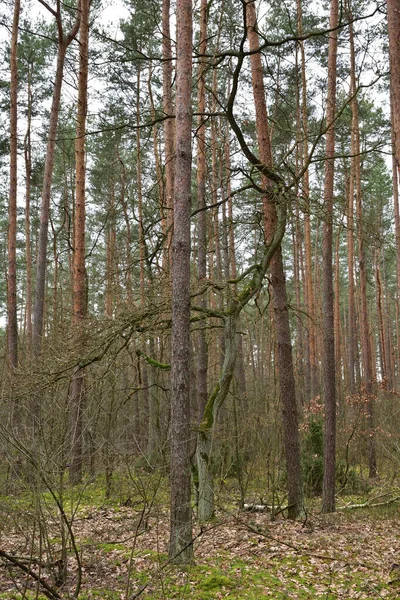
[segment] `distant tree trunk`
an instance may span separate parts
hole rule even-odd
[[[399,211],[398,188],[400,165],[400,8],[398,0],[387,0],[388,31],[389,37],[390,73],[391,105],[392,132],[393,150],[393,173],[394,201],[395,219],[397,278],[397,310],[400,316],[400,222]],[[397,356],[399,361],[400,355],[400,328],[397,326]],[[397,317],[396,321],[398,324],[399,320]]]
[[[335,511],[335,476],[336,454],[336,378],[334,322],[333,265],[333,226],[332,219],[333,209],[334,175],[335,131],[334,125],[336,98],[337,46],[337,30],[330,32],[329,37],[328,64],[328,79],[326,117],[326,150],[324,196],[325,219],[323,229],[323,364],[323,372],[325,412],[324,461],[324,469],[322,511],[327,513]],[[337,27],[338,21],[338,0],[331,0],[330,9],[330,29]]]
[[[136,136],[136,164],[137,186],[138,225],[139,233],[139,281],[141,305],[143,307],[145,306],[146,298],[145,281],[146,283],[146,246],[144,229],[143,210],[142,176],[142,164],[140,126],[140,95],[141,71],[139,67],[137,70],[137,86],[136,109],[136,121],[137,125]]]
[[[153,96],[152,83],[153,69],[149,67],[149,74],[147,82],[150,106],[150,112],[153,123],[152,132],[153,130],[153,149],[155,161],[155,168],[157,179],[157,187],[162,231],[165,240],[167,235],[166,212],[164,197],[165,199],[165,188],[163,178],[162,164],[161,162],[158,137],[158,131],[156,123],[156,113]]]
[[[212,210],[212,232],[210,238],[210,242],[211,250],[215,258],[214,271],[214,280],[221,285],[223,278],[222,257],[219,206],[215,206]],[[213,206],[218,203],[219,174],[218,163],[218,134],[217,119],[212,119],[211,124],[211,198]],[[219,373],[224,363],[225,345],[225,337],[222,333],[218,339],[218,345],[217,350],[219,355],[215,360],[211,357],[210,362],[214,362]],[[211,109],[214,113],[217,109],[217,104],[216,100],[218,93],[218,86],[217,69],[214,69],[212,83],[212,98]],[[224,302],[224,293],[220,291],[214,294],[216,304],[219,309],[223,310]],[[217,49],[219,45],[219,39],[217,39],[216,45]]]
[[[126,190],[126,167],[118,152],[118,159],[121,165],[121,175],[120,180],[121,186],[120,201],[124,217],[126,230],[126,236],[125,245],[126,251],[125,255],[126,264],[125,283],[126,287],[127,305],[128,311],[132,310],[134,305],[132,283],[132,266],[131,245],[132,241],[131,230],[131,226],[125,192]]]
[[[374,375],[368,313],[367,282],[365,244],[363,224],[362,190],[361,186],[360,141],[358,106],[355,67],[355,56],[353,27],[350,23],[349,28],[350,39],[351,83],[352,99],[351,103],[352,117],[352,170],[355,176],[357,228],[359,264],[360,296],[361,309],[360,314],[361,344],[363,368],[363,378],[365,390],[367,397],[367,406],[369,426],[369,471],[370,477],[376,477],[377,473],[374,422],[374,416],[373,383]],[[352,18],[350,5],[347,14]]]
[[[310,399],[314,398],[318,393],[318,380],[315,333],[315,315],[313,281],[312,252],[311,233],[309,169],[306,167],[303,176],[303,192],[305,201],[304,222],[305,283],[305,297],[308,316],[308,344],[310,388]],[[306,69],[306,62],[304,45],[304,41],[300,41],[301,71],[302,88],[301,105],[302,128],[303,142],[303,166],[307,165],[309,159],[308,142],[307,88]],[[302,22],[302,0],[297,0],[297,17],[298,33],[300,37],[303,33]]]
[[[297,518],[303,511],[303,492],[302,485],[300,440],[298,428],[298,410],[296,398],[295,387],[286,286],[281,247],[279,247],[271,262],[271,279],[273,290],[274,311],[277,336],[278,363],[282,406],[284,438],[288,484],[288,518]],[[263,79],[263,72],[260,52],[256,52],[259,46],[254,2],[247,2],[247,19],[248,35],[250,50],[254,52],[250,57],[251,63],[253,92],[256,112],[256,121],[260,159],[268,167],[272,167],[272,158]],[[276,208],[265,195],[263,200],[265,216],[265,233],[266,243],[270,243],[277,227],[277,217]],[[272,183],[263,175],[263,187],[268,188]]]
[[[26,271],[26,325],[27,347],[27,353],[30,358],[32,347],[32,263],[31,240],[31,220],[30,213],[31,191],[32,162],[31,155],[31,131],[32,109],[32,93],[31,86],[32,66],[29,66],[28,77],[28,88],[27,93],[28,97],[27,116],[27,128],[24,140],[25,180],[25,249]]]
[[[164,270],[169,269],[169,256],[172,237],[173,215],[173,202],[175,170],[175,125],[173,117],[164,121],[165,174],[165,184],[164,207],[166,214],[166,218],[165,229],[166,233],[165,248],[163,264]],[[170,0],[163,0],[162,5],[162,44],[163,66],[163,108],[165,115],[173,115],[174,109],[172,91],[172,78],[173,70],[171,40],[170,25]]]
[[[18,31],[20,11],[20,0],[15,0],[12,30],[10,61],[11,74],[10,93],[10,183],[9,206],[8,247],[7,297],[7,312],[8,320],[7,327],[8,349],[8,363],[11,371],[17,367],[18,363],[18,332],[17,309],[17,280],[16,257],[17,227],[17,124],[18,76],[17,54],[18,50]]]
[[[236,279],[237,275],[237,271],[235,245],[235,236],[234,227],[233,206],[231,184],[231,165],[229,136],[230,132],[228,123],[225,134],[224,155],[224,165],[226,173],[226,189],[228,208],[228,237],[229,259],[229,278]],[[235,375],[237,382],[237,391],[242,400],[246,398],[246,383],[242,334],[238,334],[237,347],[237,362]],[[233,288],[235,292],[236,287]],[[228,94],[229,96],[229,87]]]
[[[348,176],[348,184],[346,185],[347,199],[347,256],[348,278],[348,323],[347,327],[348,335],[348,363],[349,385],[349,393],[354,394],[356,390],[355,368],[357,355],[357,337],[356,314],[355,294],[354,259],[354,173],[352,167]]]
[[[390,362],[385,329],[384,300],[380,268],[380,254],[377,248],[374,253],[374,257],[375,267],[374,271],[375,279],[375,289],[376,311],[379,336],[379,351],[382,380],[385,389],[390,389]]]
[[[341,238],[341,233],[340,228],[337,232],[335,254],[334,292],[334,324],[335,346],[336,383],[338,402],[340,402],[341,396],[342,379],[341,358],[341,330],[340,307],[340,299],[339,295],[340,289],[340,260],[339,253]]]
[[[399,191],[398,187],[399,181],[399,175],[398,162],[396,158],[395,138],[394,131],[393,98],[393,94],[391,90],[391,109],[392,131],[392,170],[393,196],[395,223],[396,257],[396,335],[395,362],[398,366],[400,362],[400,221],[399,198]]]
[[[73,312],[76,343],[78,348],[82,346],[82,328],[87,309],[87,301],[85,267],[85,203],[86,163],[85,143],[87,107],[88,59],[89,27],[89,8],[90,0],[82,0],[79,43],[79,69],[78,92],[77,122],[75,148],[76,178],[74,244],[74,256],[73,265],[74,269],[73,292]],[[84,386],[84,369],[77,367],[72,379],[71,389],[72,444],[71,453],[70,480],[72,484],[80,483],[82,479],[83,463],[83,430]]]
[[[116,239],[115,216],[115,185],[114,176],[112,176],[109,204],[109,208],[108,225],[106,237],[106,280],[105,303],[105,314],[107,318],[112,319],[114,312],[115,278],[115,261]]]
[[[176,144],[174,206],[174,225],[172,263],[172,322],[171,345],[171,461],[170,466],[171,494],[170,537],[169,556],[176,563],[189,563],[193,557],[192,534],[190,455],[190,305],[190,216],[191,194],[191,165],[192,159],[191,136],[192,115],[191,102],[192,72],[192,0],[177,0],[176,13],[177,27],[176,100]]]
[[[46,2],[42,2],[55,18],[58,32],[58,46],[57,63],[51,108],[44,172],[39,234],[37,253],[37,265],[35,294],[33,340],[33,349],[36,356],[40,355],[42,344],[43,322],[45,298],[45,284],[47,261],[48,229],[49,221],[51,188],[54,162],[56,137],[64,67],[66,52],[69,45],[75,37],[79,29],[81,11],[80,0],[78,0],[76,12],[77,16],[74,24],[67,36],[64,35],[61,14],[61,3],[57,3],[57,10],[53,10]]]

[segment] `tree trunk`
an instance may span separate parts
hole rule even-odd
[[[335,254],[335,264],[334,287],[334,326],[335,348],[336,381],[336,386],[338,402],[340,403],[342,382],[341,353],[341,330],[340,307],[340,299],[339,295],[340,289],[340,263],[339,252],[341,237],[340,227],[337,232]]]
[[[42,344],[43,325],[45,296],[45,285],[47,261],[48,228],[49,222],[51,189],[54,163],[56,137],[64,67],[66,52],[69,45],[76,35],[79,29],[81,11],[80,0],[78,0],[75,23],[68,35],[64,37],[59,3],[57,12],[50,11],[55,16],[58,32],[58,44],[57,63],[51,108],[44,171],[39,234],[37,253],[37,262],[35,296],[33,336],[33,351],[36,356],[40,355]]]
[[[369,471],[370,477],[376,477],[377,473],[376,466],[376,454],[374,424],[373,376],[373,365],[368,315],[367,282],[365,243],[363,225],[363,214],[361,180],[360,147],[360,137],[358,111],[358,107],[355,66],[355,56],[353,27],[350,23],[349,28],[350,39],[351,83],[352,99],[351,103],[352,117],[352,170],[355,176],[357,229],[359,262],[360,296],[361,309],[360,314],[361,344],[363,368],[363,381],[367,398],[367,407],[369,426]],[[352,18],[350,5],[348,11],[349,18]]]
[[[352,168],[348,176],[348,185],[346,186],[347,198],[347,255],[348,277],[348,325],[347,329],[348,333],[348,362],[349,384],[349,393],[354,394],[356,390],[355,368],[357,355],[357,336],[356,313],[355,295],[354,258],[354,174]]]
[[[18,366],[18,331],[17,308],[17,279],[16,256],[17,230],[17,125],[18,73],[17,57],[18,49],[18,30],[20,11],[20,0],[15,0],[12,30],[10,61],[11,76],[10,89],[10,183],[9,206],[8,245],[7,299],[7,318],[8,363],[12,372]]]
[[[392,124],[394,135],[395,156],[398,170],[400,166],[400,8],[398,0],[387,0],[388,27],[389,39],[390,71],[390,78],[392,101],[393,108],[392,117]]]
[[[85,260],[85,217],[86,169],[85,164],[86,160],[85,143],[87,108],[88,64],[89,20],[89,8],[90,0],[82,0],[79,43],[79,70],[77,120],[75,148],[76,178],[74,244],[74,256],[73,265],[74,269],[73,288],[73,320],[77,347],[81,348],[84,342],[82,338],[82,329],[87,310],[86,293]],[[83,469],[83,416],[85,392],[84,387],[84,370],[78,366],[71,382],[71,412],[73,431],[72,437],[70,478],[71,484],[77,484],[81,482]]]
[[[165,247],[163,265],[164,271],[169,269],[169,258],[172,237],[173,217],[173,204],[175,169],[175,124],[172,116],[174,112],[172,89],[172,78],[173,70],[171,40],[170,25],[170,0],[163,0],[162,5],[162,44],[163,66],[163,108],[165,115],[171,115],[171,118],[165,119],[164,124],[165,178],[164,209],[166,213],[166,222],[164,226],[166,233]]]
[[[207,263],[207,238],[206,233],[207,229],[206,216],[206,129],[203,115],[206,105],[206,90],[205,71],[206,63],[204,58],[200,58],[198,77],[198,110],[199,111],[197,137],[197,206],[200,211],[198,215],[197,230],[198,234],[197,238],[198,284],[200,291],[205,287],[207,273],[206,269]],[[198,473],[198,521],[203,522],[209,520],[214,514],[213,474],[210,462],[203,461],[202,457],[210,453],[210,447],[203,448],[204,442],[203,437],[199,434],[197,438],[196,458]],[[208,396],[207,392],[208,386],[208,351],[206,335],[206,329],[200,328],[198,335],[197,364],[197,400],[199,419],[199,423],[203,416]],[[200,11],[200,41],[199,50],[200,56],[205,54],[207,46],[207,0],[201,0]],[[204,290],[198,303],[203,309],[208,308]]]
[[[112,319],[114,312],[115,272],[115,257],[116,237],[115,214],[115,182],[112,174],[112,176],[109,205],[108,227],[106,237],[106,282],[105,305],[105,314],[107,318]]]
[[[393,154],[393,176],[395,223],[396,247],[396,262],[397,268],[396,272],[397,290],[397,310],[400,315],[400,223],[398,193],[398,187],[400,164],[400,8],[398,0],[387,0],[388,29],[389,39],[390,71],[391,107],[392,132]],[[400,329],[397,325],[397,357],[399,360],[400,354]]]
[[[190,217],[191,195],[191,165],[192,159],[191,136],[192,115],[191,100],[192,74],[192,0],[178,0],[176,8],[177,29],[176,98],[176,147],[174,201],[174,227],[172,257],[172,321],[171,344],[171,458],[170,469],[171,499],[169,556],[174,563],[189,563],[193,558],[191,498],[190,451],[190,302]]]
[[[303,179],[303,192],[305,204],[304,217],[305,288],[305,294],[306,306],[309,318],[308,323],[308,345],[310,389],[310,399],[314,398],[319,392],[318,387],[318,379],[315,335],[315,323],[316,319],[315,314],[313,282],[312,252],[311,233],[310,204],[310,188],[308,163],[309,159],[308,140],[307,88],[306,69],[306,61],[304,45],[304,40],[299,41],[301,61],[301,79],[302,83],[301,110],[303,142],[303,168],[305,168]],[[303,35],[302,20],[302,0],[297,0],[297,23],[299,36]]]
[[[25,180],[25,249],[26,271],[26,326],[27,348],[27,353],[30,358],[32,347],[32,263],[31,240],[31,219],[30,215],[31,191],[32,162],[31,157],[31,131],[32,109],[32,93],[31,86],[32,66],[30,66],[28,73],[28,87],[27,128],[24,140]]]
[[[279,246],[271,262],[271,281],[273,289],[274,309],[277,337],[278,364],[280,379],[280,391],[282,406],[284,437],[288,483],[288,518],[297,518],[303,511],[303,492],[302,485],[300,441],[298,427],[298,411],[295,388],[286,286],[281,247]],[[249,45],[252,52],[251,59],[252,82],[256,113],[256,120],[260,158],[262,162],[270,168],[272,167],[272,157],[263,80],[263,73],[260,53],[256,52],[259,46],[258,34],[256,28],[256,16],[254,2],[247,2],[247,21]],[[275,205],[269,201],[267,195],[263,198],[265,222],[265,242],[269,244],[277,227],[277,215]],[[273,183],[263,175],[263,186],[266,190]]]
[[[335,133],[334,125],[336,98],[337,42],[337,30],[330,32],[328,56],[328,82],[326,116],[326,151],[324,193],[324,199],[325,219],[323,227],[323,361],[323,374],[325,409],[324,466],[322,509],[324,513],[333,512],[335,508],[335,481],[336,447],[336,380],[334,323],[333,272],[333,225],[332,221],[333,207],[334,173]],[[337,27],[338,21],[338,0],[331,0],[330,9],[330,29]]]

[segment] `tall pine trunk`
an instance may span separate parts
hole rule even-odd
[[[175,123],[172,117],[174,110],[172,90],[172,76],[173,72],[172,53],[170,25],[170,0],[163,0],[162,5],[162,44],[163,66],[163,108],[165,115],[171,116],[164,121],[165,175],[164,209],[165,213],[164,220],[163,229],[166,235],[163,263],[164,270],[169,270],[169,258],[172,237],[173,217],[173,204],[175,169]]]
[[[288,484],[288,518],[296,518],[303,512],[303,492],[302,485],[300,440],[298,428],[299,421],[295,387],[286,285],[281,247],[279,246],[271,262],[271,280],[273,291],[274,312],[277,337],[277,354],[283,422],[284,438]],[[247,2],[247,21],[249,45],[252,52],[251,59],[252,82],[256,113],[256,121],[260,159],[267,167],[272,167],[272,156],[263,80],[263,74],[261,56],[257,50],[259,46],[258,34],[256,28],[256,16],[254,2]],[[270,243],[278,225],[275,205],[265,196],[263,200],[265,221],[265,243]],[[267,189],[273,183],[263,175],[263,187]]]
[[[15,369],[18,363],[18,331],[17,308],[17,279],[16,256],[17,230],[17,110],[18,88],[18,67],[17,63],[18,43],[18,30],[20,11],[20,0],[15,0],[12,30],[11,50],[10,59],[11,76],[10,91],[10,182],[9,205],[8,246],[7,296],[7,313],[8,363],[11,371]]]
[[[75,211],[73,274],[73,317],[77,348],[83,347],[82,329],[87,309],[86,297],[85,256],[85,231],[86,157],[85,147],[87,106],[88,68],[89,20],[89,0],[82,0],[79,43],[79,70],[77,120],[75,148],[76,176]],[[71,452],[70,481],[74,484],[81,483],[83,468],[83,432],[84,388],[84,369],[77,367],[72,379],[71,386],[72,445]]]
[[[37,257],[33,336],[33,350],[36,357],[40,354],[42,346],[43,323],[44,317],[46,271],[47,263],[48,232],[50,212],[50,201],[55,151],[55,146],[62,86],[65,59],[67,48],[77,34],[79,29],[81,10],[80,0],[78,0],[76,12],[76,20],[68,35],[64,36],[61,13],[61,4],[57,4],[57,10],[53,10],[45,3],[46,8],[48,8],[55,18],[58,32],[58,41],[57,62],[50,115],[45,162],[40,218],[40,222]]]
[[[323,301],[323,377],[325,408],[324,465],[322,511],[326,513],[335,511],[335,476],[336,454],[336,377],[335,354],[333,278],[333,225],[332,220],[333,212],[335,132],[334,124],[336,99],[337,43],[337,30],[330,32],[329,37],[328,64],[328,82],[326,116],[326,150],[324,190],[324,202],[325,218],[323,226],[323,271],[322,275]],[[330,30],[338,26],[338,0],[331,0],[330,9]]]
[[[172,253],[172,322],[171,345],[171,453],[170,472],[171,500],[169,553],[171,560],[177,563],[189,563],[193,558],[192,535],[190,453],[190,303],[190,225],[192,148],[191,143],[192,110],[191,105],[192,70],[192,0],[178,0],[176,8],[177,28],[176,99],[176,146],[174,200],[174,227]]]
[[[197,253],[198,269],[198,281],[199,289],[203,291],[199,301],[201,307],[206,309],[207,305],[204,287],[206,282],[207,249],[206,194],[206,131],[204,117],[206,103],[205,58],[200,58],[198,78],[198,127],[197,138],[198,142],[197,149],[197,206],[200,211],[198,215],[197,229],[198,235]],[[214,501],[213,476],[209,454],[210,448],[204,452],[202,441],[203,434],[199,431],[197,443],[196,459],[198,472],[198,521],[203,522],[208,520],[214,515]],[[207,401],[208,377],[208,350],[205,328],[200,328],[198,335],[197,364],[197,398],[199,417],[199,423],[203,416]],[[207,0],[201,0],[200,11],[200,42],[199,49],[200,55],[205,54],[207,46]]]
[[[26,324],[27,354],[30,358],[32,347],[32,262],[31,239],[31,186],[32,168],[31,145],[32,98],[31,79],[33,66],[29,64],[28,71],[28,85],[27,94],[28,98],[27,115],[27,128],[24,140],[25,181],[25,249],[26,271],[26,314],[25,316]]]
[[[351,68],[350,73],[352,98],[351,102],[352,120],[352,142],[351,146],[352,154],[351,168],[355,178],[356,204],[358,248],[360,295],[360,323],[364,389],[366,394],[366,400],[369,430],[369,477],[375,477],[377,473],[376,466],[376,454],[374,424],[374,417],[373,382],[374,376],[368,312],[367,285],[366,256],[365,249],[365,237],[363,227],[363,209],[362,200],[361,177],[360,150],[361,150],[358,111],[357,88],[356,84],[354,35],[352,22],[349,26],[350,42],[350,54]],[[350,21],[352,17],[351,7],[348,11]]]
[[[387,0],[388,31],[389,37],[390,73],[391,105],[392,134],[393,150],[393,175],[395,222],[396,246],[396,259],[397,269],[396,273],[397,289],[397,310],[398,314],[396,322],[399,323],[400,307],[400,222],[399,211],[398,188],[400,164],[400,8],[398,0]],[[397,346],[396,350],[398,360],[400,357],[400,329],[397,325]]]

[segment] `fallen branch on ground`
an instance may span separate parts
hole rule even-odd
[[[400,495],[385,501],[373,503],[373,501],[371,500],[364,503],[354,504],[348,504],[344,506],[336,508],[337,511],[349,510],[363,508],[373,508],[382,506],[386,506],[396,502],[400,500]]]
[[[51,600],[56,600],[61,599],[60,594],[44,580],[38,575],[18,559],[2,550],[0,550],[0,557],[4,559],[7,562],[12,564],[20,569],[26,573],[42,586],[43,590],[43,594]]]

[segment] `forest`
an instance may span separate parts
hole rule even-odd
[[[218,599],[400,598],[400,234],[399,197],[400,137],[400,0],[148,0],[3,0],[0,9],[0,458],[0,599]]]

